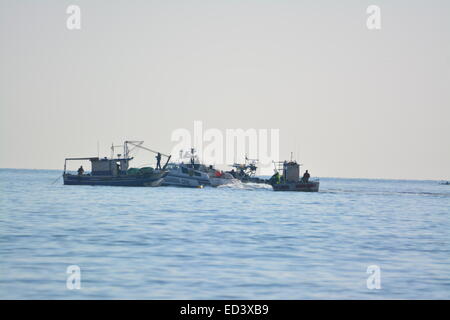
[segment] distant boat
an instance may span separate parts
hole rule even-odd
[[[274,191],[289,191],[312,192],[318,192],[320,182],[316,180],[309,180],[309,177],[300,179],[300,165],[296,161],[292,161],[277,162],[278,168],[276,168],[276,172],[269,181],[272,186]]]
[[[113,157],[114,151],[114,146],[112,146],[112,154],[111,158],[88,157],[80,158],[65,158],[63,177],[64,185],[91,185],[114,186],[144,186],[155,187],[161,185],[163,178],[169,173],[165,168],[167,164],[161,169],[155,169],[150,167],[136,168],[129,168],[129,164],[132,159],[129,155],[130,150],[128,145],[144,149],[156,153],[157,152],[142,146],[143,141],[125,141],[123,146],[124,148],[124,155],[118,154],[117,157]],[[81,161],[88,160],[91,162],[91,172],[85,173],[83,168],[78,169],[78,174],[73,174],[66,171],[67,165],[67,161]],[[168,157],[167,163],[171,156],[165,156]]]
[[[450,182],[448,181],[444,181],[439,183],[442,185],[450,185]]]
[[[256,173],[258,160],[256,159],[249,159],[246,155],[244,164],[239,163],[235,163],[232,165],[233,169],[227,172],[240,181],[244,183],[254,183],[267,184],[268,180],[256,177]]]

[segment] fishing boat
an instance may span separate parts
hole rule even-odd
[[[244,183],[252,183],[267,184],[269,180],[256,177],[256,173],[258,160],[256,159],[250,159],[245,155],[245,163],[235,163],[232,165],[233,169],[227,172],[240,181]]]
[[[300,180],[300,167],[301,165],[291,159],[291,161],[275,162],[273,163],[279,166],[275,168],[275,174],[270,178],[269,183],[271,184],[274,191],[289,191],[312,192],[318,192],[320,182],[317,180],[309,180],[309,172]]]
[[[114,156],[114,148],[117,146],[112,146],[112,156],[109,158],[92,157],[70,158],[65,158],[63,177],[64,185],[91,185],[114,186],[147,186],[155,187],[161,185],[163,178],[169,173],[166,169],[167,164],[171,157],[166,155],[167,159],[166,165],[162,168],[143,167],[141,168],[130,168],[129,165],[133,159],[130,155],[130,151],[135,148],[140,148],[162,155],[162,154],[142,146],[143,141],[125,141],[123,146],[124,150],[123,157],[120,153]],[[87,160],[91,162],[91,172],[85,172],[81,165],[77,174],[67,172],[67,161],[85,161]]]

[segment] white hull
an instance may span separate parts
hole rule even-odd
[[[211,186],[216,187],[223,185],[239,184],[241,182],[237,179],[233,178],[226,178],[210,177],[210,182]]]
[[[209,184],[209,179],[207,174],[193,169],[187,168],[182,165],[174,164],[170,164],[168,168],[169,172],[165,178],[162,184],[164,186],[171,186],[186,187],[197,188],[202,187]]]
[[[190,187],[200,187],[202,186],[197,179],[184,177],[180,177],[168,175],[164,180],[163,185],[166,186],[171,186]]]

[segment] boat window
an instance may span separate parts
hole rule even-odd
[[[198,172],[194,172],[195,176],[200,176],[202,175]]]
[[[181,167],[182,171],[182,173],[188,174],[188,169],[184,167]]]

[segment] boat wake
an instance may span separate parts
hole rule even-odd
[[[237,181],[229,184],[226,184],[216,187],[219,188],[237,189],[244,190],[272,190],[271,186],[267,184],[255,183],[242,183],[241,181]]]

